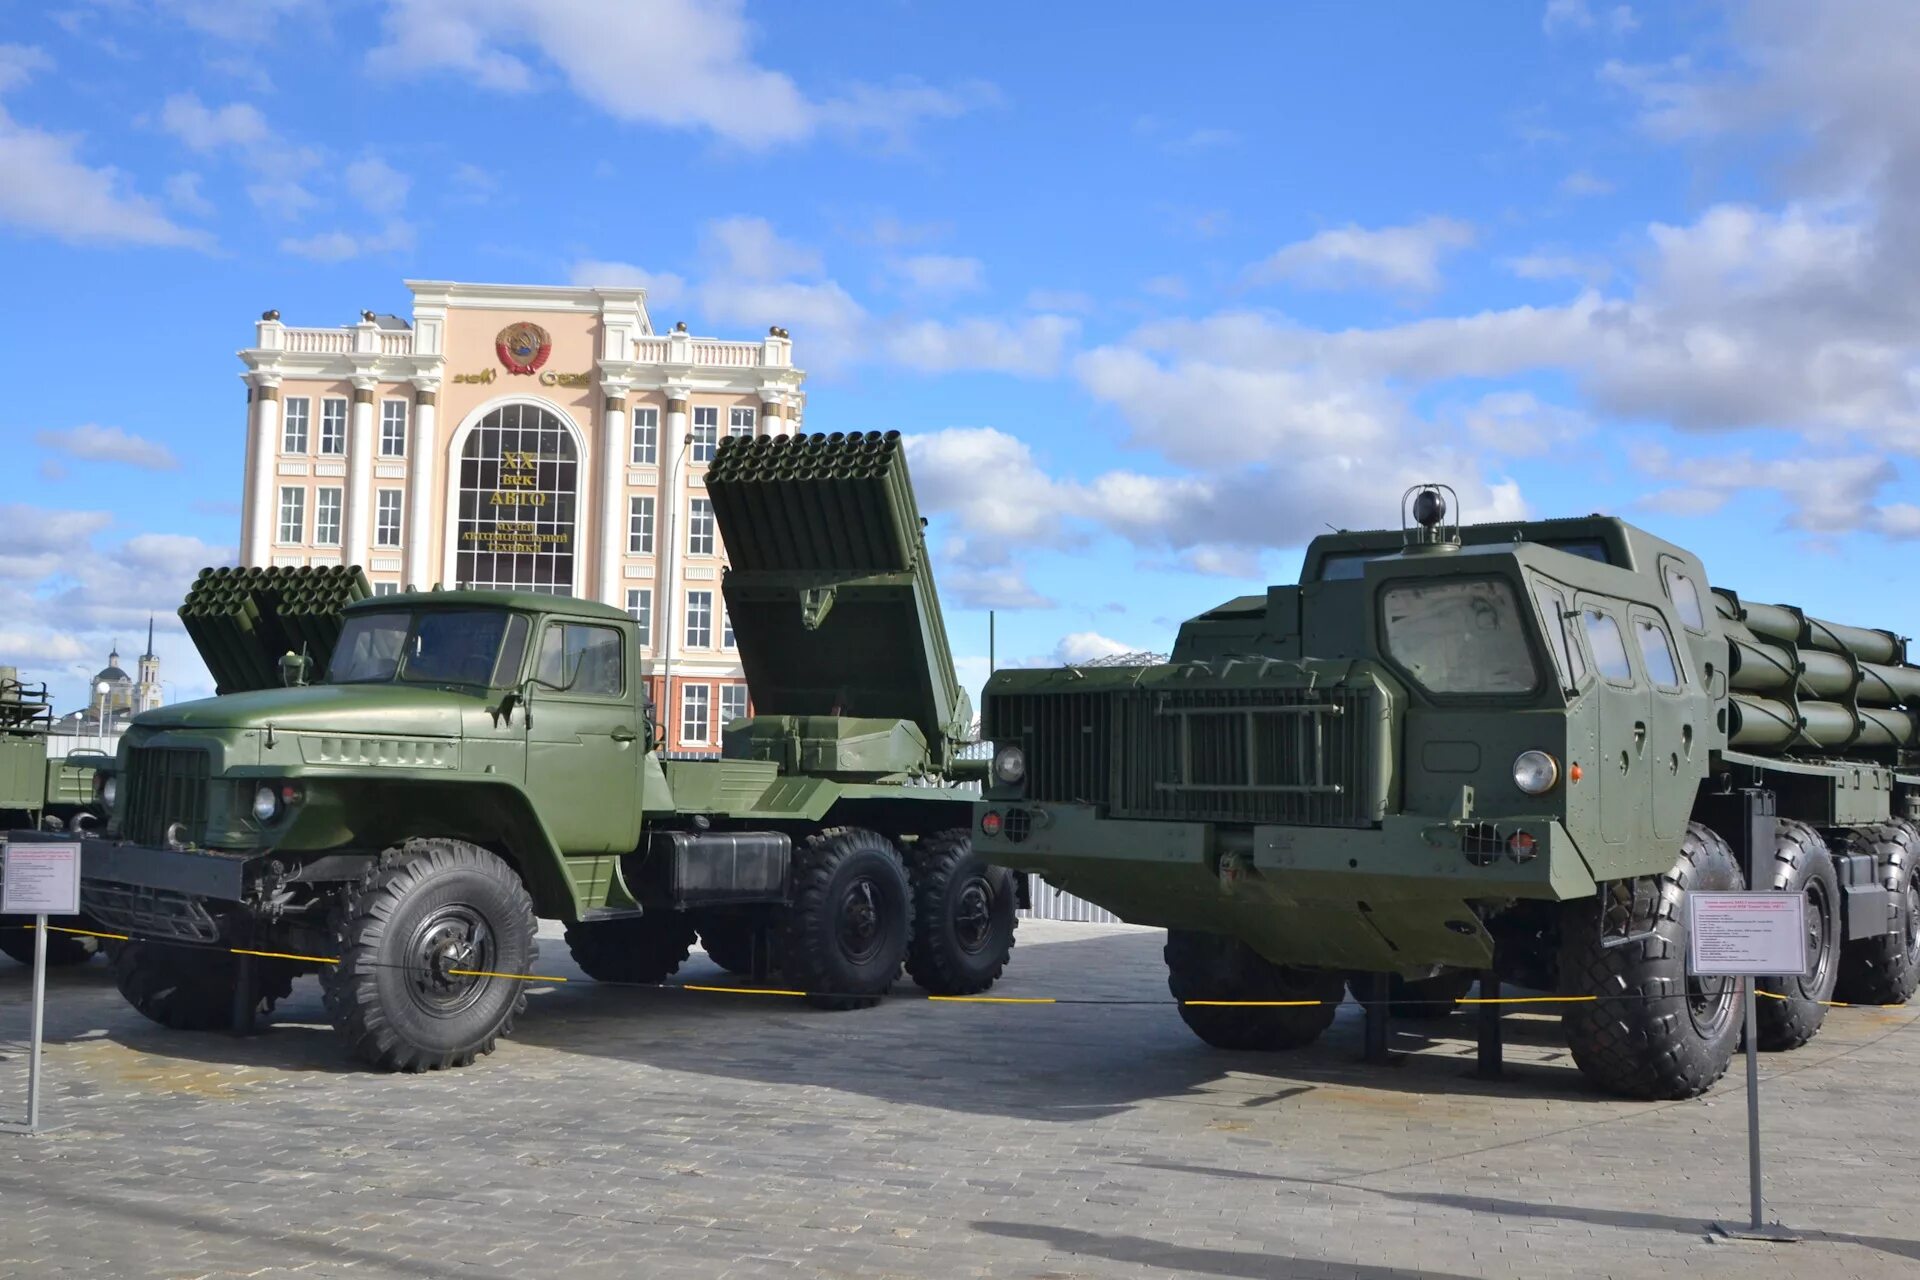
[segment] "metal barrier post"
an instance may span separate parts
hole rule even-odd
[[[1501,1006],[1494,1002],[1500,998],[1500,979],[1491,971],[1483,971],[1478,978],[1478,995],[1486,1002],[1478,1005],[1476,1011],[1477,1033],[1477,1058],[1476,1077],[1493,1081],[1502,1078],[1504,1070],[1504,1051]]]
[[[1364,1017],[1363,1060],[1372,1063],[1386,1062],[1391,1058],[1388,1046],[1390,977],[1385,973],[1372,973],[1367,975],[1362,987],[1364,994]]]

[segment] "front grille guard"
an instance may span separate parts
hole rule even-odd
[[[172,890],[158,889],[115,882],[83,879],[81,894],[83,913],[113,930],[140,937],[162,938],[202,944],[220,941],[220,926],[201,900]]]

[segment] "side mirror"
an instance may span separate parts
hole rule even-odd
[[[299,687],[307,684],[311,666],[311,661],[304,650],[300,653],[287,652],[279,660],[280,676],[284,687]]]

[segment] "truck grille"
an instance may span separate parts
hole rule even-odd
[[[1113,818],[1363,827],[1377,821],[1385,808],[1379,758],[1380,702],[1373,688],[1227,688],[1207,687],[992,695],[987,702],[986,736],[1000,743],[1018,742],[1028,753],[1027,799],[1103,806]]]
[[[125,789],[122,830],[127,839],[139,844],[158,845],[165,843],[167,828],[174,822],[183,823],[190,839],[197,839],[205,823],[209,775],[209,755],[196,749],[136,748],[129,752],[127,773],[122,783]]]

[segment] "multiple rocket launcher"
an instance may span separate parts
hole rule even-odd
[[[306,652],[316,673],[324,670],[343,627],[345,606],[372,594],[367,578],[357,566],[306,567],[203,568],[191,587],[178,614],[222,694],[280,687],[282,682],[278,662],[281,654]]]
[[[1908,664],[1906,640],[1891,632],[1822,621],[1792,607],[1741,602],[1733,593],[1714,589],[1714,604],[1730,642],[1729,746],[1766,754],[1887,754],[1920,749],[1920,666]]]

